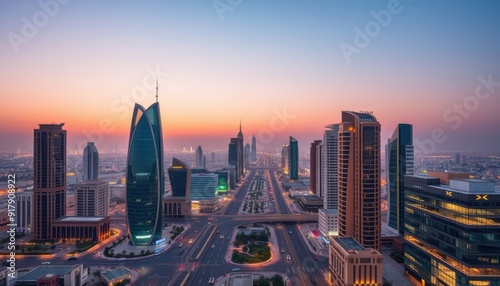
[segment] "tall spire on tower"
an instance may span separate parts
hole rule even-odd
[[[158,77],[157,75],[156,84],[156,102],[158,102]]]
[[[241,118],[240,121],[239,132],[237,136],[238,137],[244,138],[243,137],[243,136],[241,124]]]

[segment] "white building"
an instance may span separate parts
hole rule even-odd
[[[324,136],[322,144],[323,149],[322,152],[322,158],[321,162],[322,166],[322,178],[323,182],[321,186],[325,209],[338,209],[338,138],[339,124],[332,124],[325,127]]]
[[[326,237],[331,236],[337,236],[338,234],[338,210],[336,209],[321,209],[318,211],[319,229],[322,235]]]
[[[90,181],[85,181],[76,185],[75,188],[75,197],[76,207],[75,216],[107,216],[109,208],[109,183],[101,180],[94,180]]]

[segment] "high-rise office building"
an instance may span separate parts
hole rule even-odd
[[[254,134],[252,137],[251,154],[251,159],[253,162],[257,161],[257,157],[256,144],[256,138]]]
[[[160,103],[156,102],[146,109],[137,103],[134,108],[130,132],[127,162],[126,189],[126,205],[128,233],[131,243],[136,246],[145,246],[149,245],[162,238],[163,222],[164,167],[163,162],[163,142],[161,120],[159,104]]]
[[[461,163],[460,158],[460,153],[456,153],[455,158],[455,164],[459,165]]]
[[[101,216],[103,217],[108,215],[109,205],[109,191],[110,187],[108,182],[101,180],[88,180],[75,185],[76,216]]]
[[[48,240],[53,238],[52,233],[52,221],[60,218],[66,215],[66,134],[66,130],[63,130],[64,123],[59,124],[40,124],[38,129],[34,129],[34,178],[33,201],[33,227],[34,239],[39,240]]]
[[[332,125],[325,126],[325,129],[322,144],[323,148],[322,153],[322,177],[323,181],[322,188],[322,192],[325,209],[338,209],[338,140],[339,124],[330,124]]]
[[[362,245],[366,248],[380,249],[381,239],[380,174],[380,124],[372,114],[347,111],[342,111],[342,121],[339,125],[338,152],[339,167],[338,178],[339,236],[352,236]]]
[[[99,158],[98,151],[96,147],[93,142],[88,142],[87,145],[84,150],[83,155],[83,161],[84,175],[83,180],[97,180],[98,178],[98,174]]]
[[[33,192],[26,190],[22,192],[16,193],[16,220],[17,226],[16,231],[20,233],[31,233],[32,229],[33,215]]]
[[[190,186],[191,178],[191,168],[186,164],[180,160],[174,157],[172,162],[172,166],[168,170],[168,174],[170,181],[171,188],[172,192],[171,196],[164,199],[165,217],[180,218],[187,216],[191,213]]]
[[[405,207],[404,256],[405,271],[412,279],[416,285],[500,285],[500,208],[500,190],[495,189],[495,182],[473,179],[449,179],[449,185],[443,184],[438,177],[411,175],[405,177]]]
[[[228,154],[228,164],[234,166],[236,170],[236,182],[239,182],[244,175],[245,171],[244,164],[244,148],[243,144],[244,140],[243,134],[241,128],[241,122],[239,132],[236,137],[230,139]]]
[[[315,176],[316,174],[315,182],[317,193],[317,195],[321,198],[325,197],[324,196],[322,189],[323,189],[323,177],[322,179],[323,173],[323,154],[323,144],[321,141],[316,147],[316,167]]]
[[[290,135],[289,144],[289,164],[290,180],[294,180],[298,179],[299,165],[299,159],[298,142],[296,139],[291,136]]]
[[[316,175],[318,161],[317,154],[317,146],[323,141],[319,140],[316,140],[311,143],[310,152],[310,184],[311,192],[314,194],[318,195],[321,193],[317,188],[317,173]]]
[[[289,145],[285,144],[284,144],[282,148],[281,155],[281,168],[283,169],[283,173],[285,174],[289,174]]]
[[[203,163],[204,154],[201,146],[198,146],[195,153],[196,160],[196,164],[195,167],[202,168],[204,168]]]
[[[402,235],[404,231],[404,176],[414,174],[414,153],[412,125],[408,124],[398,124],[397,127],[385,148],[386,162],[386,171],[389,200],[388,225],[396,230]]]

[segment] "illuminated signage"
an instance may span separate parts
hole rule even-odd
[[[488,195],[476,195],[476,200],[488,200]]]
[[[446,191],[446,196],[450,196],[451,197],[452,196],[452,192],[450,191]]]

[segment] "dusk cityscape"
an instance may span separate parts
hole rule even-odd
[[[496,1],[425,1],[397,0],[353,1],[255,1],[233,0],[193,1],[75,1],[63,0],[11,1],[0,2],[0,96],[5,110],[0,116],[0,285],[70,286],[127,285],[307,286],[312,285],[353,286],[447,285],[500,286],[500,56],[499,18],[500,4]]]

